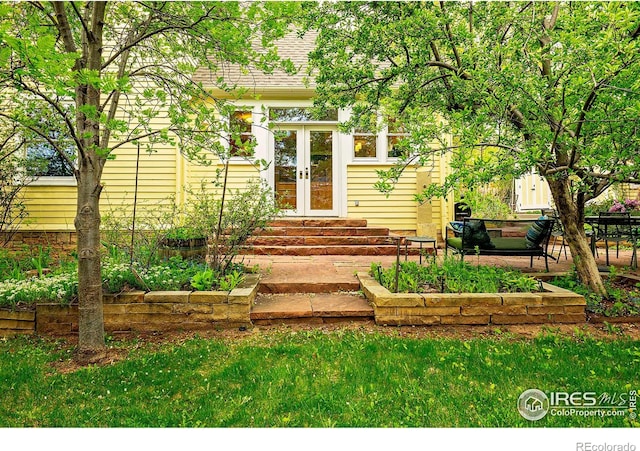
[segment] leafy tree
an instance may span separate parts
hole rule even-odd
[[[506,176],[519,176],[534,167],[549,183],[580,278],[598,293],[606,293],[583,228],[585,203],[617,182],[639,182],[640,154],[638,129],[640,117],[640,4],[636,2],[366,2],[325,3],[308,11],[306,26],[320,31],[316,49],[311,56],[311,69],[317,80],[319,106],[353,107],[354,117],[346,126],[365,126],[378,114],[405,118],[411,132],[410,147],[416,154],[406,153],[400,164],[382,175],[377,187],[388,191],[410,161],[426,162],[436,155],[449,155],[452,171],[442,186],[429,186],[417,199],[446,194],[459,185],[473,187]],[[455,137],[453,144],[442,139],[449,133]]]
[[[9,243],[23,221],[27,216],[27,211],[23,199],[23,190],[33,178],[37,170],[41,168],[40,161],[31,161],[27,163],[20,153],[25,144],[25,139],[21,136],[17,127],[9,125],[0,120],[0,245],[5,246]]]
[[[216,72],[229,62],[268,71],[278,64],[290,71],[292,63],[278,60],[272,41],[286,33],[287,15],[298,5],[285,3],[191,2],[36,2],[0,4],[0,101],[3,106],[0,117],[27,132],[36,135],[72,168],[77,182],[77,213],[75,224],[78,236],[79,280],[79,352],[89,355],[104,348],[104,334],[100,269],[100,223],[99,200],[102,189],[101,178],[105,165],[117,149],[128,143],[141,142],[150,152],[156,144],[175,145],[189,158],[206,160],[202,149],[222,155],[225,151],[220,140],[231,132],[219,118],[228,116],[232,108],[222,100],[214,98],[191,77],[199,67]],[[234,87],[221,79],[211,78],[220,88],[230,90]],[[65,152],[70,141],[73,145],[75,157]],[[233,132],[231,139],[241,141]]]

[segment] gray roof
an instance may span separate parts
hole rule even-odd
[[[278,54],[282,59],[290,59],[298,71],[295,75],[290,75],[279,69],[274,70],[272,74],[266,74],[255,68],[242,68],[236,64],[226,64],[221,66],[217,72],[212,72],[206,68],[199,68],[194,75],[194,81],[203,83],[205,87],[216,87],[216,77],[223,76],[227,84],[260,90],[291,88],[298,90],[302,89],[312,89],[316,83],[309,79],[309,88],[304,85],[307,78],[308,53],[313,50],[317,36],[317,32],[308,32],[301,39],[296,32],[287,35],[276,42]]]

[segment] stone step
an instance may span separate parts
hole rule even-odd
[[[270,227],[367,227],[367,220],[363,219],[343,218],[281,218],[275,220],[270,223]]]
[[[257,246],[242,248],[240,253],[246,255],[281,255],[302,256],[325,255],[356,255],[365,256],[388,255],[396,255],[397,251],[396,245],[366,245],[362,246],[356,245],[352,246],[345,245],[341,246]],[[415,247],[410,247],[408,251],[410,255],[419,255],[419,248]],[[404,256],[404,245],[401,248],[401,255]],[[429,253],[433,250],[427,249],[422,250]]]
[[[301,282],[261,281],[259,288],[259,292],[265,294],[281,294],[304,293],[330,293],[356,291],[360,289],[359,281],[355,280],[352,282],[343,281],[337,282],[317,282],[307,281]]]
[[[264,236],[389,236],[389,228],[347,227],[329,226],[325,227],[307,226],[299,226],[283,227],[270,227],[259,232],[255,235]]]
[[[302,323],[317,324],[343,322],[368,322],[373,321],[374,317],[373,309],[362,295],[354,293],[327,293],[321,294],[300,293],[296,294],[258,294],[251,312],[251,319],[254,325],[273,325],[293,323]]]
[[[365,246],[396,245],[396,239],[388,236],[266,236],[262,235],[251,238],[247,243],[254,246],[354,246],[352,245]]]

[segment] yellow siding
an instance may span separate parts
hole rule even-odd
[[[413,197],[416,192],[415,177],[415,171],[411,169],[406,170],[404,174],[389,197],[375,189],[373,186],[377,178],[376,169],[389,169],[389,165],[363,166],[349,165],[347,173],[347,195],[348,217],[367,219],[369,226],[387,227],[392,230],[415,231],[416,227],[417,205]]]
[[[212,182],[216,179],[216,169],[221,171],[220,183],[222,183],[224,167],[219,161],[215,161],[211,166],[200,165],[190,162],[185,162],[185,173],[184,177],[185,185],[185,189],[198,190],[203,182],[208,189],[207,190],[212,192],[219,193],[219,189],[214,187]],[[244,188],[248,180],[252,178],[259,178],[259,171],[253,166],[244,162],[232,162],[229,167],[227,186],[227,191],[234,191]]]
[[[74,230],[74,221],[76,209],[76,186],[29,186],[25,191],[25,204],[27,207],[29,215],[23,223],[21,228],[25,230],[38,230],[59,231]]]
[[[376,171],[389,169],[392,165],[366,165],[350,164],[347,169],[347,208],[349,217],[367,219],[369,225],[386,227],[394,231],[416,233],[420,209],[420,221],[424,223],[426,214],[426,222],[434,224],[439,237],[453,213],[452,198],[442,199],[437,198],[421,206],[414,199],[415,194],[422,190],[425,179],[417,174],[423,170],[432,183],[442,183],[448,169],[448,156],[437,158],[435,164],[423,167],[411,166],[406,169],[393,191],[388,197],[376,190],[373,186],[378,179]]]

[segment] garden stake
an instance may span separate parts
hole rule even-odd
[[[139,170],[140,148],[140,144],[138,140],[137,145],[136,172],[135,179],[133,212],[132,223],[131,239],[130,254],[130,266],[133,270],[133,259],[134,239],[136,219],[136,210],[137,204],[138,186]],[[139,278],[139,277],[134,270],[134,274]]]
[[[395,288],[394,292],[397,293],[398,291],[398,286],[400,267],[400,238],[398,238],[397,241],[397,246],[396,263],[395,284]]]

